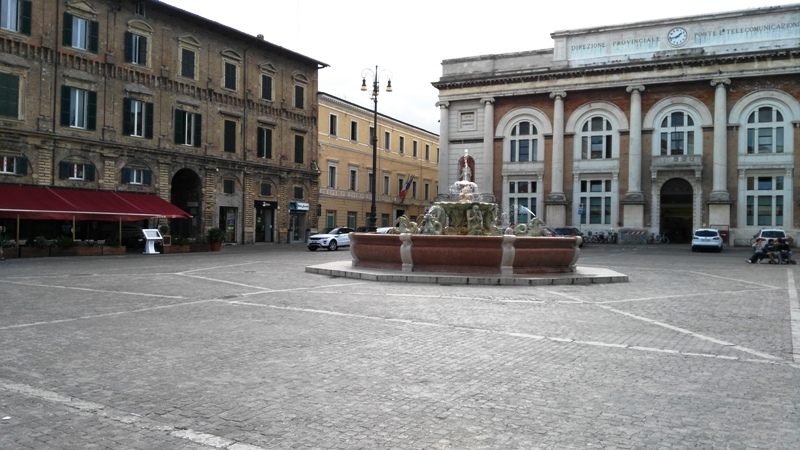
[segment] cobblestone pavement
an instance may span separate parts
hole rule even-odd
[[[688,246],[585,246],[579,265],[607,267],[631,276],[629,283],[583,286],[505,287],[377,283],[307,274],[304,266],[350,258],[348,252],[308,252],[302,245],[227,246],[219,253],[28,259],[0,261],[0,449],[414,449],[741,448],[790,449],[800,448],[800,353],[800,316],[797,293],[798,266],[747,265],[745,249],[726,249],[722,254],[689,252]]]

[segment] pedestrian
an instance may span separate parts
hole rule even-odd
[[[777,239],[769,239],[766,246],[764,248],[764,252],[769,259],[768,264],[779,264],[778,253],[779,251],[777,247],[778,243]]]
[[[766,243],[766,239],[762,238],[758,238],[753,245],[754,250],[754,254],[749,258],[745,261],[752,264],[756,263],[760,263],[761,260],[766,257],[765,250]]]
[[[792,252],[791,247],[788,242],[786,238],[781,238],[777,246],[778,252],[778,259],[780,264],[796,264],[792,258]]]

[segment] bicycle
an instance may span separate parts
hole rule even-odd
[[[647,242],[649,244],[667,244],[669,243],[669,239],[666,235],[660,234],[652,234],[648,237]]]

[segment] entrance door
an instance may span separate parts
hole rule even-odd
[[[686,180],[679,178],[675,178],[668,181],[662,186],[660,199],[661,209],[660,232],[668,237],[671,243],[685,243],[690,241],[693,228],[693,190],[691,184]]]
[[[305,214],[290,214],[290,242],[294,243],[297,242],[305,242]]]
[[[256,208],[256,234],[255,238],[256,242],[273,242],[273,212],[271,209],[261,208]]]
[[[219,228],[226,232],[226,242],[236,242],[236,226],[237,208],[233,207],[220,207],[219,220]]]

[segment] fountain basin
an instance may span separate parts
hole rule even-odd
[[[436,272],[502,274],[502,275],[573,272],[580,253],[578,237],[519,237],[510,235],[496,236],[446,236],[411,234],[389,235],[358,233],[351,233],[351,254],[353,267],[385,269],[406,272]]]

